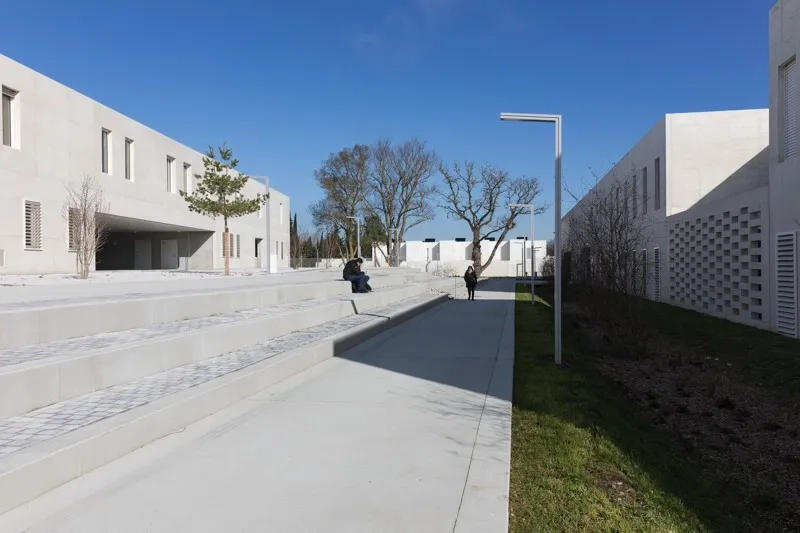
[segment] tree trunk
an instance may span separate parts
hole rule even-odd
[[[229,230],[227,225],[227,221],[225,221],[224,236],[223,242],[224,256],[224,275],[229,277],[230,273],[230,237]]]
[[[472,259],[473,263],[473,267],[475,271],[477,276],[481,276],[481,247],[480,240],[478,236],[474,236],[473,239]]]

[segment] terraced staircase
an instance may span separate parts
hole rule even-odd
[[[374,280],[375,293],[350,295],[350,283],[334,281],[280,285],[248,284],[156,294],[121,294],[91,298],[0,304],[0,513],[6,512],[52,489],[325,360],[399,322],[447,300],[453,280],[416,276],[385,276]]]

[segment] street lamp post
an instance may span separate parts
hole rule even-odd
[[[500,120],[507,121],[553,123],[555,127],[555,216],[554,256],[555,254],[554,293],[554,358],[557,365],[561,365],[562,353],[562,339],[561,334],[562,312],[562,286],[561,255],[561,178],[562,156],[562,115],[556,115],[510,113],[500,113]]]
[[[357,229],[357,257],[361,257],[360,235],[360,221],[358,217],[353,216],[349,216],[346,218],[351,219],[356,221]]]
[[[535,285],[534,280],[535,267],[534,244],[534,204],[510,204],[509,207],[529,208],[530,218],[530,235],[529,239],[531,244],[531,259],[532,263],[531,268],[531,295],[532,305],[535,305]],[[523,241],[523,266],[527,260],[526,253],[527,255],[527,247]]]

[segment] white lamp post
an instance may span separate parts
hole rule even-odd
[[[530,229],[531,255],[531,259],[532,263],[531,268],[531,295],[532,305],[535,304],[535,297],[534,278],[535,268],[534,241],[534,204],[510,204],[509,207],[529,208],[530,220]],[[523,240],[523,264],[525,264],[527,260],[527,247],[525,242]]]
[[[349,216],[346,218],[351,219],[356,221],[357,229],[357,257],[361,257],[360,235],[360,221],[358,217],[353,216]]]
[[[500,113],[500,120],[507,121],[553,123],[555,127],[555,226],[554,250],[555,260],[554,285],[554,320],[555,324],[554,331],[554,358],[557,365],[561,365],[562,353],[562,342],[561,333],[562,311],[561,234],[560,228],[561,216],[561,177],[562,155],[562,115],[554,115],[510,113]]]

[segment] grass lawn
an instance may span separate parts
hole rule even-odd
[[[627,404],[618,386],[605,380],[579,357],[580,339],[565,326],[564,363],[560,369],[553,364],[552,309],[542,299],[533,307],[526,288],[517,292],[516,323],[516,355],[514,385],[510,497],[510,533],[557,532],[655,532],[736,531],[738,508],[735,495],[728,490],[713,486],[682,460],[666,437],[640,419],[635,408]]]
[[[768,331],[746,326],[674,306],[643,299],[641,308],[642,316],[648,325],[663,335],[677,339],[683,344],[699,350],[732,364],[738,375],[752,383],[795,395],[800,395],[800,341]]]

